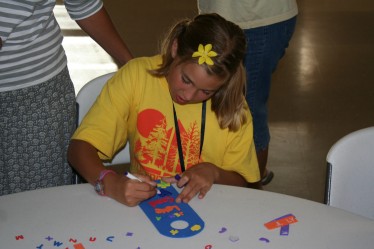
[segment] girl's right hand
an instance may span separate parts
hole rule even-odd
[[[136,180],[130,179],[125,176],[115,175],[109,175],[104,179],[108,178],[108,190],[107,196],[111,197],[119,202],[124,204],[130,207],[138,205],[139,203],[156,195],[156,182],[152,181],[149,176],[143,176],[137,175],[138,178],[142,180],[142,182]],[[103,183],[106,184],[106,182]]]

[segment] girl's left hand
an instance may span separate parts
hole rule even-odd
[[[178,203],[182,202],[187,203],[195,196],[198,194],[198,198],[200,199],[204,198],[207,193],[218,177],[219,172],[217,168],[214,164],[203,162],[205,163],[200,163],[192,167],[185,171],[179,180],[177,180],[173,177],[165,177],[161,179],[168,183],[176,183],[179,188],[183,187],[183,189],[175,201]]]

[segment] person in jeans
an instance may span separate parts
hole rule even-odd
[[[298,10],[296,0],[278,0],[274,1],[270,0],[198,0],[198,5],[199,13],[217,13],[240,26],[244,30],[248,44],[245,62],[247,77],[247,90],[246,99],[251,111],[253,117],[254,129],[254,138],[261,176],[262,185],[266,185],[272,180],[274,173],[266,168],[268,156],[270,137],[268,122],[268,110],[267,105],[270,91],[272,74],[276,68],[279,61],[283,56],[295,29],[296,21]]]

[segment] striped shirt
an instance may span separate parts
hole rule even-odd
[[[59,26],[53,13],[53,9],[55,5],[55,0],[2,0],[0,3],[0,35],[3,45],[0,49],[0,92],[5,91],[14,90],[39,84],[46,81],[61,72],[67,65],[67,59],[62,44],[63,37]],[[65,0],[64,4],[71,18],[75,20],[83,19],[94,14],[102,8],[103,4],[101,0]]]

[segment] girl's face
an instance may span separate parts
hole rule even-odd
[[[198,103],[202,102],[212,97],[215,92],[224,84],[223,80],[214,75],[209,75],[206,71],[204,67],[197,64],[189,62],[178,64],[179,60],[175,58],[170,68],[169,74],[166,77],[169,86],[169,90],[173,101],[181,105],[187,104]]]
[[[169,73],[166,77],[169,86],[169,90],[173,101],[181,105],[187,104],[200,103],[212,97],[217,90],[224,84],[224,80],[215,75],[209,75],[206,71],[203,65],[199,65],[196,58],[196,63],[187,62],[181,63],[177,55],[177,42],[176,39],[173,43],[171,53],[174,60],[173,61],[170,67]]]
[[[171,53],[174,60],[171,65],[170,70],[166,78],[169,86],[169,90],[173,101],[177,103],[182,105],[186,104],[199,103],[204,101],[212,97],[217,90],[224,84],[224,80],[220,78],[215,75],[209,75],[205,70],[204,66],[198,64],[196,58],[196,63],[187,62],[181,63],[176,53],[177,49],[177,42],[174,40]]]

